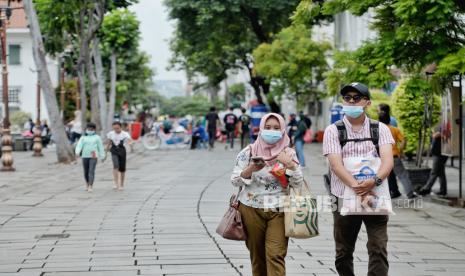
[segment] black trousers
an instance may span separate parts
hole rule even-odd
[[[439,156],[434,156],[432,157],[433,161],[432,169],[429,177],[426,183],[422,188],[422,190],[431,190],[437,179],[438,177],[440,184],[440,188],[439,192],[442,193],[446,194],[447,192],[447,183],[445,169],[445,165],[448,159],[448,156],[441,155]]]
[[[231,130],[227,129],[227,134],[228,140],[230,144],[230,148],[233,149],[234,145],[235,131],[234,129]]]
[[[389,267],[387,255],[387,243],[388,239],[387,230],[388,216],[380,215],[353,215],[341,216],[339,210],[333,211],[334,225],[334,236],[336,248],[336,257],[335,264],[338,274],[342,276],[354,276],[353,255],[357,238],[363,222],[367,230],[368,240],[366,246],[368,250],[369,259],[368,264],[368,276],[387,276]]]
[[[90,185],[91,186],[93,185],[95,177],[95,172],[97,163],[97,159],[95,158],[82,158],[82,160],[84,171],[84,176],[86,183]]]
[[[241,147],[242,149],[249,144],[250,136],[250,131],[246,131],[242,130],[241,137]]]
[[[398,186],[396,175],[395,174],[393,169],[389,175],[388,179],[388,183],[390,192],[391,197],[392,196],[400,194],[400,192]]]
[[[216,132],[217,132],[216,128],[214,129],[208,129],[209,140],[209,144],[212,149],[214,146],[214,145],[216,138]]]

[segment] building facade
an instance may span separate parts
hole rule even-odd
[[[36,95],[38,78],[32,51],[32,42],[26,16],[22,6],[21,1],[11,1],[11,7],[13,7],[12,14],[7,26],[7,57],[8,75],[9,105],[10,115],[16,111],[22,111],[30,114],[32,119],[36,121],[37,115],[37,99]],[[54,86],[58,85],[58,65],[56,61],[52,59],[47,59],[48,67],[52,80]],[[48,119],[48,115],[45,103],[41,96],[41,119]],[[0,115],[3,119],[4,113],[4,105],[2,102]],[[0,0],[0,6],[6,6],[8,1]],[[3,92],[3,89],[1,82],[0,86]]]

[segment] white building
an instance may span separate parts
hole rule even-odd
[[[32,47],[32,41],[30,34],[26,17],[23,9],[14,9],[8,24],[7,33],[7,55],[8,75],[9,97],[9,105],[10,115],[15,111],[19,110],[30,114],[32,119],[36,121],[37,115],[37,99],[36,95],[37,87],[37,76],[35,63],[33,58]],[[48,67],[54,87],[58,84],[58,66],[56,61],[48,59]],[[45,103],[42,96],[41,103],[41,119],[48,119],[48,115]],[[22,3],[14,1],[10,2],[12,7],[22,7]],[[0,117],[4,117],[4,105],[0,96],[1,107]],[[0,0],[0,6],[6,6],[7,0]],[[2,86],[0,81],[0,87]]]
[[[377,34],[368,28],[372,17],[371,13],[369,12],[362,16],[355,16],[348,12],[343,12],[335,16],[334,23],[321,26],[315,26],[312,31],[312,39],[319,41],[327,41],[331,42],[335,50],[348,50],[352,51],[361,46],[364,41],[374,38]],[[312,127],[314,131],[320,131],[330,124],[331,113],[331,109],[336,99],[334,96],[321,101],[319,104],[319,112],[317,113],[313,103],[309,103],[308,108],[303,112],[310,114],[314,125]],[[331,66],[333,61],[329,58],[328,62]]]

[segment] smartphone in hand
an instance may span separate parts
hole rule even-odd
[[[257,165],[264,165],[265,163],[265,161],[263,157],[259,156],[253,156],[255,157],[251,157],[252,162]]]

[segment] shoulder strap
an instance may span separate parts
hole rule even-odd
[[[347,142],[348,138],[346,127],[343,121],[341,120],[339,120],[334,123],[336,126],[338,131],[338,135],[339,141],[341,148],[343,148]]]
[[[371,119],[370,120],[370,132],[372,141],[375,147],[378,154],[379,156],[379,122],[375,120]]]

